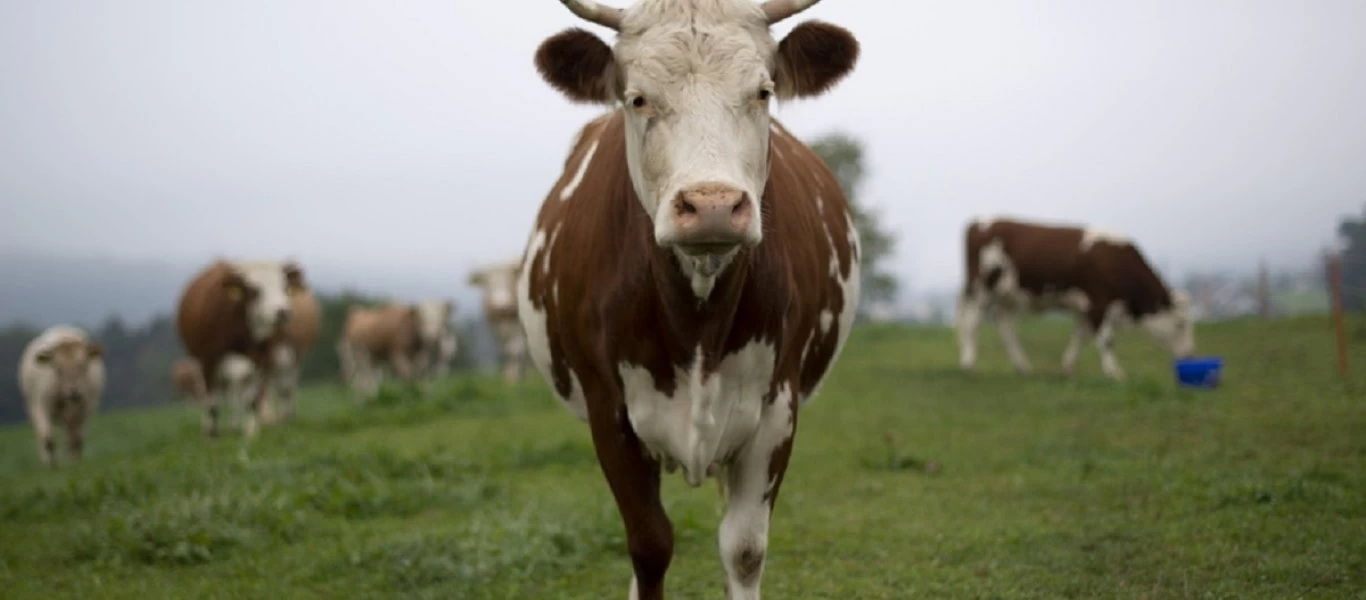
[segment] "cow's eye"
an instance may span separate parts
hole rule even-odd
[[[772,95],[772,91],[768,89],[764,88],[759,90],[758,95],[758,100],[765,102],[769,100]]]
[[[631,101],[632,106],[636,108],[643,108],[647,105],[647,101],[643,96],[637,95]]]

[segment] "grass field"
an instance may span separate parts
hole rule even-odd
[[[1357,371],[1345,382],[1334,374],[1332,339],[1325,319],[1204,324],[1198,334],[1202,352],[1226,356],[1226,386],[1214,391],[1179,390],[1171,381],[1168,359],[1137,332],[1122,336],[1118,350],[1131,381],[1119,385],[1101,378],[1095,353],[1088,348],[1076,379],[1055,374],[1068,331],[1057,323],[1033,323],[1023,334],[1039,374],[1024,378],[1011,373],[994,332],[983,331],[981,372],[960,374],[949,330],[881,327],[857,330],[824,393],[803,411],[792,465],[775,513],[763,590],[772,598],[1366,598],[1366,340],[1353,341]],[[630,573],[621,527],[583,426],[552,400],[539,380],[511,388],[489,379],[465,377],[448,381],[426,398],[390,389],[376,404],[358,408],[336,387],[307,389],[298,422],[269,430],[248,449],[234,436],[210,444],[200,437],[198,413],[184,407],[101,415],[93,424],[86,463],[52,472],[39,467],[28,425],[0,430],[0,596],[7,598],[624,598]],[[689,490],[677,475],[667,478],[666,494],[679,541],[668,581],[672,598],[722,598],[723,577],[716,549],[719,503],[714,483]]]

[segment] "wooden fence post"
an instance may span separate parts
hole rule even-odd
[[[1341,376],[1346,376],[1348,372],[1347,341],[1344,319],[1344,313],[1341,265],[1341,257],[1339,253],[1333,253],[1328,258],[1328,279],[1332,318],[1336,336],[1338,370]]]

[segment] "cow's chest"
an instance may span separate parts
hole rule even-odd
[[[699,357],[692,364],[674,367],[674,388],[666,392],[648,369],[625,360],[618,365],[630,424],[648,451],[670,471],[680,467],[689,485],[696,486],[726,463],[753,438],[766,408],[765,401],[772,389],[776,355],[773,344],[753,342],[722,358],[715,372],[703,373]]]

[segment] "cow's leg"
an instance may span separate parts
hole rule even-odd
[[[243,432],[246,438],[253,438],[258,434],[260,423],[266,422],[269,397],[275,374],[267,372],[255,377],[254,386],[244,386],[243,394],[250,394],[243,417]]]
[[[68,456],[72,462],[77,462],[82,459],[84,440],[84,429],[85,421],[84,414],[70,419],[66,424],[67,446]]]
[[[664,509],[660,496],[660,468],[658,463],[648,457],[637,436],[630,428],[623,404],[619,410],[613,411],[610,404],[603,402],[604,411],[590,412],[589,419],[595,451],[624,523],[634,573],[630,586],[629,597],[633,600],[661,600],[664,596],[664,578],[673,554],[674,536],[672,525]]]
[[[1101,360],[1102,370],[1106,375],[1115,380],[1123,380],[1125,375],[1118,362],[1113,349],[1116,326],[1115,319],[1111,318],[1108,310],[1104,307],[1097,307],[1090,310],[1089,320],[1095,329],[1095,344]]]
[[[960,367],[965,370],[973,370],[977,359],[977,329],[980,323],[984,309],[984,302],[980,295],[965,293],[959,297],[956,316],[956,326],[960,355]]]
[[[279,420],[288,421],[293,419],[295,411],[295,394],[299,384],[300,374],[300,366],[291,359],[289,363],[278,368],[274,381],[275,392],[278,397],[279,409]]]
[[[765,409],[755,435],[724,473],[726,507],[719,531],[720,556],[727,576],[727,590],[729,600],[759,600],[760,584],[764,567],[771,514],[788,464],[794,438],[796,422],[796,400],[789,394],[781,394]]]
[[[1084,319],[1080,317],[1076,319],[1075,326],[1067,347],[1064,352],[1062,359],[1062,367],[1064,374],[1071,376],[1074,373],[1076,364],[1082,346],[1091,332],[1091,328],[1088,322]]]
[[[27,405],[29,416],[34,428],[38,454],[43,465],[55,467],[55,443],[50,416],[40,402],[34,402]]]
[[[1015,310],[1009,309],[1001,309],[996,311],[995,318],[999,334],[1006,349],[1013,366],[1017,372],[1025,374],[1032,372],[1032,367],[1019,341],[1016,328],[1017,314]]]

